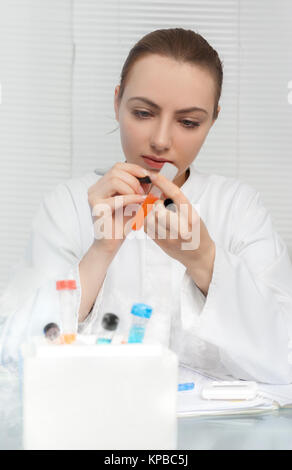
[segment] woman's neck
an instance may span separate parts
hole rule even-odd
[[[188,178],[190,174],[190,170],[188,167],[187,170],[181,175],[177,177],[179,178],[175,178],[173,182],[179,187],[180,187],[185,183]]]

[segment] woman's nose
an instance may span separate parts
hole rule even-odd
[[[169,126],[165,123],[161,123],[160,125],[157,125],[153,131],[151,138],[151,147],[156,150],[161,152],[162,151],[168,150],[171,146],[171,138]]]

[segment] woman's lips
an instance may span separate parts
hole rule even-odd
[[[150,157],[142,155],[142,157],[148,166],[152,168],[161,169],[165,162],[166,164],[167,160],[160,160],[162,161],[155,160]]]

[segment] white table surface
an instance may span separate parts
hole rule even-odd
[[[274,450],[287,449],[292,450],[292,408],[286,408],[268,414],[258,415],[247,415],[228,417],[198,417],[178,419],[178,450],[211,450],[255,449]],[[7,374],[6,370],[0,367],[0,450],[22,450],[22,421],[21,396],[18,378]]]

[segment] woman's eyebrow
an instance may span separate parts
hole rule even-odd
[[[144,102],[149,105],[158,110],[161,110],[161,107],[147,98],[143,97],[133,97],[128,100],[128,102],[129,102],[133,100],[139,100]],[[188,113],[189,112],[195,111],[199,111],[203,112],[208,115],[208,113],[205,109],[197,107],[194,106],[194,107],[187,108],[175,111],[176,114]]]

